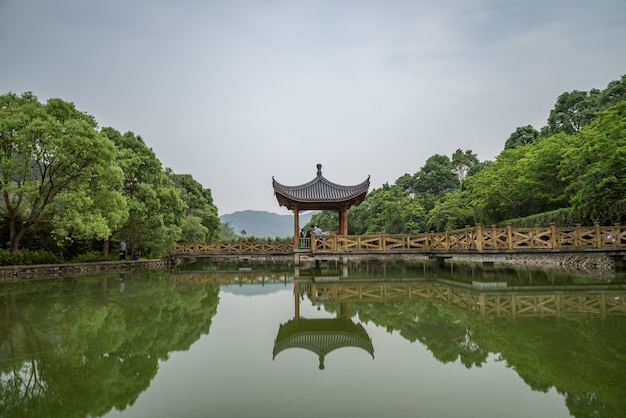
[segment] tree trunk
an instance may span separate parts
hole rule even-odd
[[[11,225],[10,238],[10,254],[12,257],[16,257],[18,253],[19,249],[19,243],[24,235],[26,231],[26,226],[19,229],[16,229],[14,225]]]

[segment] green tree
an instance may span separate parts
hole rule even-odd
[[[10,251],[14,256],[18,252],[21,239],[34,224],[43,222],[50,223],[59,240],[72,237],[104,239],[126,219],[124,202],[117,191],[121,180],[120,170],[116,163],[116,150],[112,143],[97,131],[97,123],[93,117],[77,110],[74,104],[51,98],[44,106],[32,93],[25,93],[20,96],[10,93],[0,96],[0,192],[2,199],[0,213],[8,226]]]
[[[622,102],[600,114],[597,120],[591,125],[583,130],[577,143],[578,147],[571,147],[566,154],[562,168],[562,175],[569,185],[568,190],[571,195],[571,202],[574,210],[586,219],[606,224],[617,222],[624,222],[626,218],[626,102]]]
[[[428,214],[427,228],[430,230],[440,232],[447,230],[453,230],[462,228],[466,225],[474,225],[473,211],[466,201],[464,192],[460,191],[455,191],[446,193],[438,200],[433,208]]]
[[[603,90],[599,98],[599,104],[601,109],[605,110],[619,103],[626,101],[626,74],[621,76],[620,80],[615,80],[610,82],[605,90]]]
[[[548,118],[547,133],[551,135],[559,133],[573,134],[579,132],[583,127],[588,125],[594,120],[596,115],[599,110],[599,97],[601,92],[597,89],[593,89],[589,92],[575,90],[571,92],[567,92],[560,95]]]
[[[521,212],[521,208],[525,202],[520,200],[522,195],[520,188],[524,185],[519,181],[523,174],[522,165],[517,163],[524,157],[528,147],[519,147],[512,149],[505,150],[496,157],[495,161],[485,166],[481,172],[469,178],[467,182],[467,196],[469,204],[474,210],[476,221],[487,225],[496,223],[502,220],[517,217]]]
[[[385,184],[373,197],[377,198],[376,205],[376,209],[366,231],[368,233],[374,233],[383,232],[392,234],[409,233],[417,233],[421,231],[424,225],[425,211],[418,199],[405,193],[397,186]]]
[[[324,210],[314,214],[311,219],[309,223],[303,227],[305,232],[313,225],[317,225],[324,231],[334,233],[339,233],[339,215],[337,211]]]
[[[124,184],[122,188],[122,193],[126,199],[129,210],[129,218],[125,225],[116,231],[113,238],[120,240],[125,238],[131,250],[137,249],[149,257],[160,257],[167,253],[181,237],[184,217],[184,204],[180,196],[179,190],[175,186],[171,177],[162,167],[161,163],[151,149],[147,147],[141,137],[129,132],[122,135],[114,129],[108,127],[101,129],[103,133],[116,144],[119,153],[118,162],[124,173]]]
[[[452,156],[451,161],[452,171],[456,176],[458,180],[459,184],[459,189],[463,191],[464,185],[464,181],[471,171],[473,167],[479,164],[479,160],[476,154],[469,150],[462,151],[461,149],[457,149]]]
[[[206,189],[189,174],[170,174],[186,206],[185,211],[185,221],[182,226],[182,240],[188,242],[199,241],[209,242],[219,238],[221,226],[218,214],[218,208],[215,206],[210,189]],[[195,238],[190,241],[191,237]]]
[[[505,142],[505,149],[509,149],[532,144],[539,138],[540,132],[531,125],[527,125],[525,126],[516,128],[515,132],[513,132]]]
[[[232,226],[232,222],[221,222],[220,225],[220,233],[219,238],[222,239],[235,239],[237,236]]]
[[[411,188],[411,192],[417,195],[422,204],[427,211],[431,209],[436,201],[444,192],[458,190],[460,187],[459,179],[453,170],[452,160],[445,155],[435,154],[427,159],[425,163],[418,172],[414,174]]]

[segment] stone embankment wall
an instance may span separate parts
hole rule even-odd
[[[572,255],[568,256],[535,257],[527,256],[517,256],[508,258],[504,263],[514,265],[523,265],[539,267],[559,267],[567,269],[576,269],[590,271],[598,270],[611,271],[615,270],[615,262],[611,258],[606,256],[590,255],[583,256],[581,255]]]
[[[546,269],[562,269],[566,271],[605,272],[615,272],[615,261],[610,257],[602,255],[563,255],[561,254],[543,255],[521,254],[519,255],[508,255],[502,260],[495,263],[497,265],[505,265],[513,267],[528,267]],[[454,258],[455,261],[471,261],[470,257],[465,258]]]
[[[168,269],[168,259],[156,259],[154,260],[138,260],[97,262],[83,263],[61,264],[23,265],[4,266],[0,267],[0,282],[15,282],[23,280],[27,280],[74,275],[79,274],[86,274],[110,272],[118,272],[138,270]]]

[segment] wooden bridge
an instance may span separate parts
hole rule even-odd
[[[428,256],[442,260],[456,256],[473,256],[478,262],[493,263],[499,256],[529,253],[540,254],[569,253],[594,253],[611,257],[615,260],[616,269],[621,270],[626,268],[626,225],[601,226],[597,224],[590,226],[557,227],[553,224],[547,227],[515,228],[510,226],[485,228],[480,225],[459,230],[438,233],[432,232],[413,235],[393,235],[389,234],[361,235],[342,235],[332,234],[300,239],[296,247],[291,240],[277,241],[244,241],[177,244],[170,254],[172,258],[183,257],[198,257],[216,255],[248,256],[253,255],[294,255],[298,265],[300,256],[308,256],[319,257],[375,254],[383,256],[387,254],[412,254]]]

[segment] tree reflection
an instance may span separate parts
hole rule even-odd
[[[468,368],[479,367],[485,363],[489,355],[493,355],[515,371],[533,390],[546,392],[552,388],[563,394],[571,414],[577,417],[616,417],[626,410],[626,399],[623,395],[626,369],[626,322],[623,315],[603,317],[582,312],[577,316],[555,317],[529,317],[523,318],[491,317],[483,319],[478,315],[446,304],[425,300],[414,300],[403,302],[351,302],[351,313],[364,323],[370,322],[384,328],[389,332],[396,332],[409,341],[420,341],[442,364],[458,361]],[[326,309],[334,313],[338,308],[338,303],[325,304]]]
[[[217,309],[219,288],[212,286],[177,286],[170,282],[165,272],[153,271],[130,274],[114,274],[92,277],[53,280],[31,283],[27,286],[11,285],[2,287],[0,298],[1,331],[0,338],[0,416],[23,417],[45,416],[50,417],[71,417],[102,416],[113,408],[123,410],[135,402],[157,373],[159,361],[166,360],[171,352],[187,350],[202,334],[207,334]],[[124,283],[124,293],[119,291],[119,283]]]

